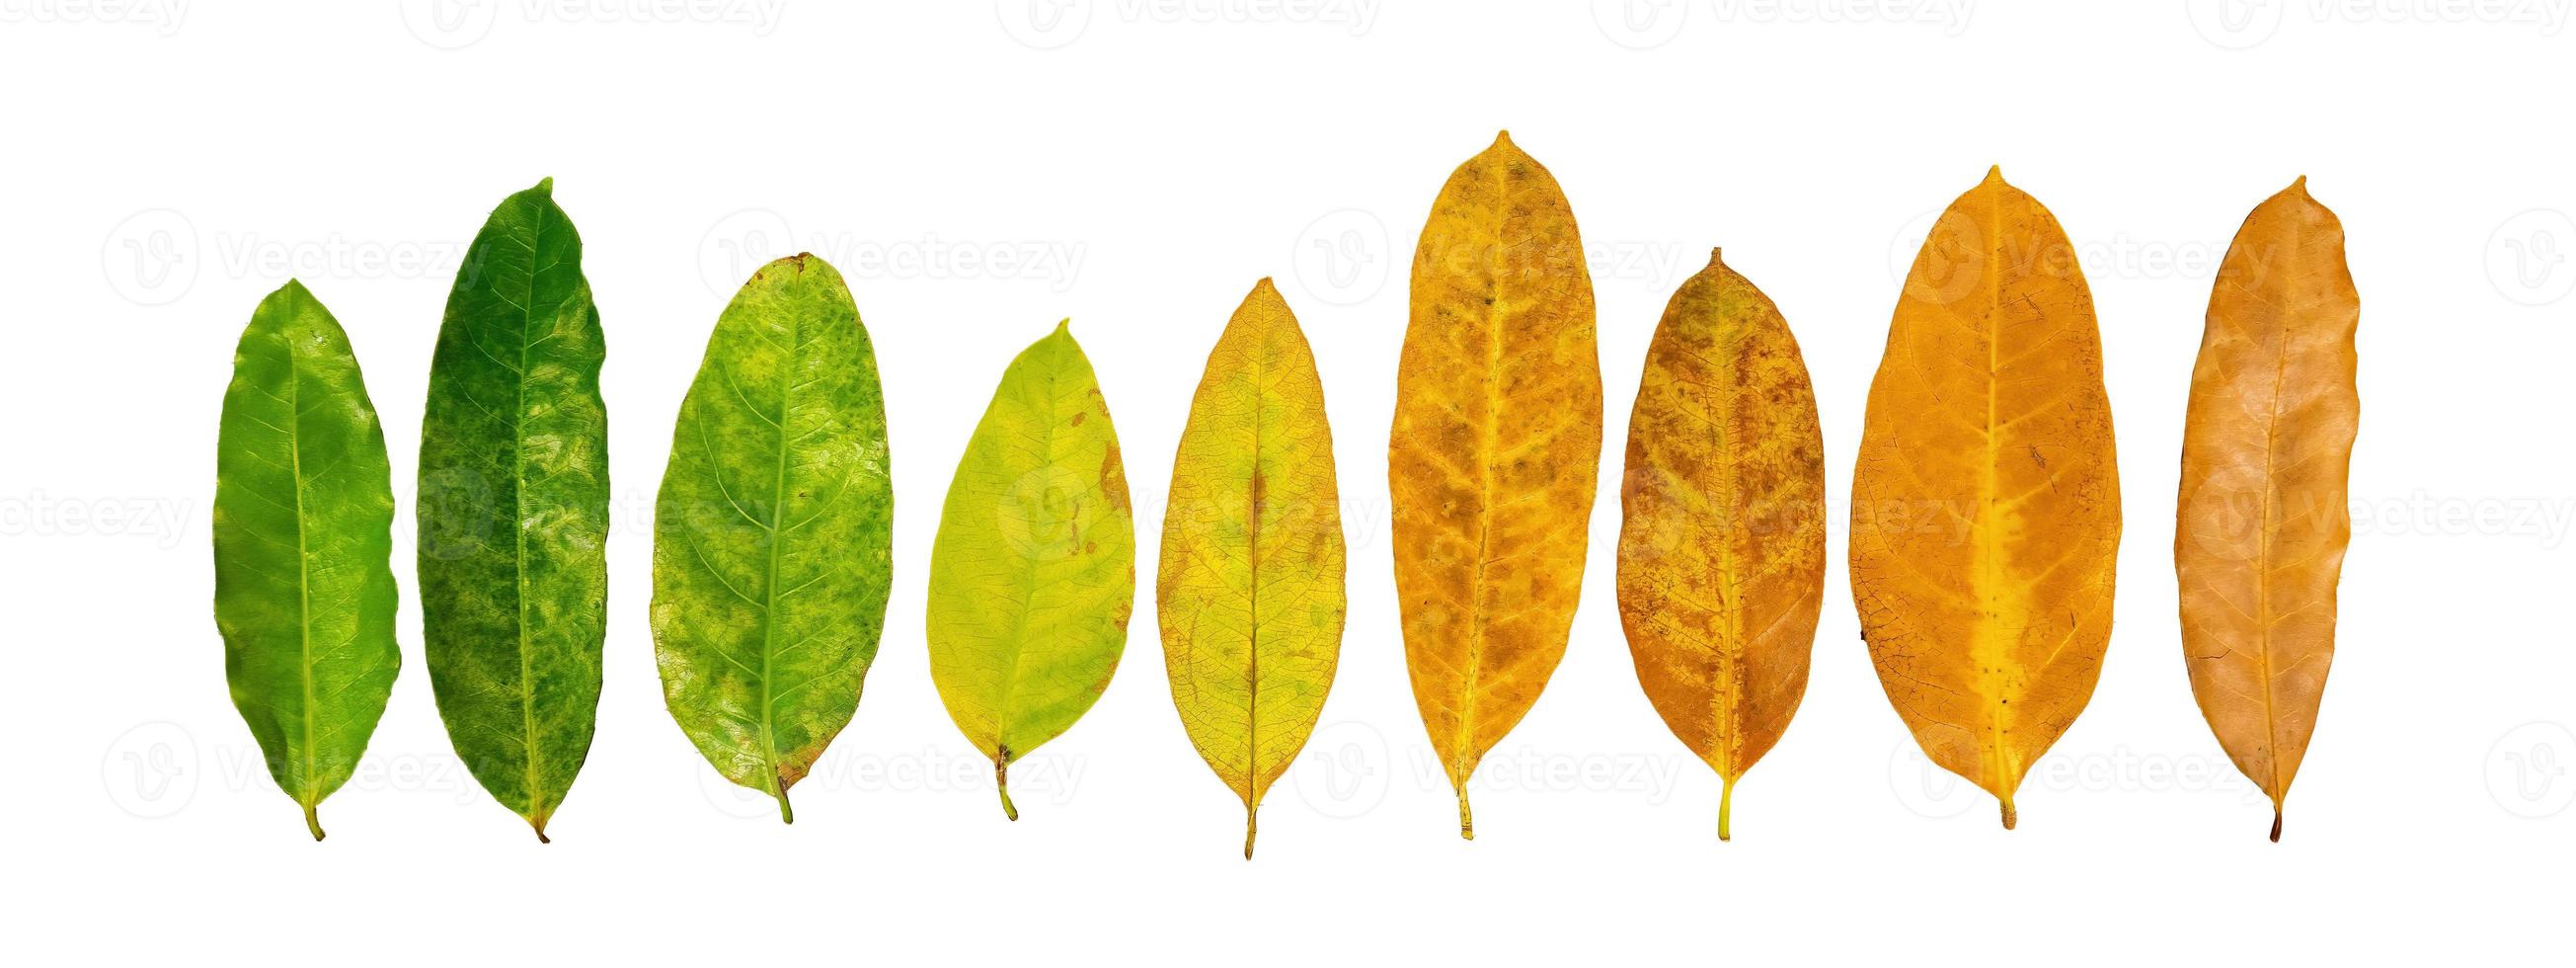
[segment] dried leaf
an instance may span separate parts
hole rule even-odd
[[[1617,581],[1621,615],[1641,685],[1668,727],[1723,778],[1719,839],[1728,839],[1732,787],[1780,738],[1803,697],[1822,596],[1826,532],[1820,426],[1808,373],[1793,335],[1772,301],[1713,254],[1709,265],[1677,290],[1655,332],[1629,425]]]
[[[396,586],[389,562],[393,506],[383,433],[348,339],[336,320],[299,282],[291,281],[260,302],[238,344],[220,421],[216,492],[212,514],[216,621],[225,642],[225,668],[233,702],[255,736],[274,781],[300,804],[311,836],[323,839],[317,805],[349,779],[388,701],[401,662],[395,636]]]
[[[2334,214],[2308,196],[2303,178],[2253,209],[2230,247],[2215,283],[2192,385],[2184,441],[2175,550],[2185,651],[2193,689],[2205,717],[2236,766],[2271,798],[2275,811],[2270,837],[2279,840],[2281,804],[2309,743],[2333,652],[2337,582],[2351,531],[2347,500],[2348,466],[2359,415],[2355,381],[2358,296],[2344,259],[2343,228]]]
[[[770,262],[751,277],[722,312],[680,413],[656,508],[652,626],[666,707],[706,760],[731,782],[774,795],[786,822],[794,819],[787,795],[854,715],[865,674],[878,648],[891,579],[892,495],[885,413],[872,343],[840,274],[818,257],[802,254]]]
[[[460,760],[495,799],[528,821],[540,839],[588,755],[602,683],[607,589],[605,548],[609,517],[608,420],[597,381],[605,354],[604,334],[581,267],[581,241],[547,181],[503,200],[477,235],[451,290],[432,362],[420,449],[417,562],[428,667],[440,713]]]
[[[1261,796],[1284,773],[1313,730],[1334,677],[1345,615],[1344,558],[1335,471],[1320,378],[1297,321],[1269,279],[1262,279],[1237,310],[1210,356],[1176,455],[1160,553],[1158,616],[1174,701],[1191,741],[1212,769],[1242,798],[1246,813],[1245,857],[1250,858]]]
[[[1461,835],[1474,836],[1466,789],[1480,758],[1528,712],[1563,654],[1579,593],[1603,422],[1592,292],[1575,220],[1555,179],[1505,135],[1456,170],[1441,190],[1420,238],[1413,266],[1411,316],[1401,358],[1389,459],[1396,575],[1411,682],[1434,749],[1459,799]]]
[[[955,724],[992,761],[1005,815],[1018,818],[1007,788],[1007,765],[1070,727],[1103,693],[1123,651],[1134,587],[1132,514],[1115,432],[1091,366],[1064,323],[1014,358],[966,448],[948,493],[932,554],[927,621],[932,677]]]
[[[1939,217],[1907,277],[1870,397],[1854,486],[1850,571],[1864,635],[1884,688],[1930,760],[1999,796],[2004,827],[2015,825],[2013,793],[2033,762],[2067,729],[2092,695],[2111,627],[2115,559],[2121,525],[2112,426],[2093,307],[2070,241],[2048,210],[1993,172]]]

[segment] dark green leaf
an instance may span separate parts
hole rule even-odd
[[[216,620],[226,644],[226,670],[233,701],[252,731],[279,786],[298,801],[314,839],[324,836],[316,815],[317,804],[348,780],[386,704],[400,661],[393,626],[398,597],[389,562],[393,502],[383,435],[346,335],[328,311],[298,282],[291,281],[261,302],[239,342],[222,412],[213,521]]]
[[[863,677],[877,649],[889,590],[892,502],[883,402],[871,344],[841,276],[820,258],[800,254],[767,264],[738,292],[717,323],[699,372],[683,404],[657,506],[652,623],[667,707],[703,755],[727,779],[777,797],[783,819],[793,822],[787,794],[855,713]]]
[[[453,746],[485,790],[533,825],[540,839],[589,752],[602,679],[609,488],[606,417],[597,382],[605,350],[599,318],[580,268],[581,240],[550,196],[550,179],[504,200],[476,236],[450,294],[430,373],[419,469],[418,564],[430,676]]]

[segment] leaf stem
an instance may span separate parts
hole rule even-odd
[[[780,783],[775,790],[783,823],[792,825],[794,821],[793,813],[786,786]]]
[[[303,815],[309,831],[316,842],[322,841],[325,837],[325,832],[318,822],[318,801],[301,801]]]
[[[1474,836],[1472,820],[1467,793],[1462,786],[1458,791],[1459,817],[1461,835],[1463,839],[1473,840]]]
[[[1722,783],[1721,804],[1718,822],[1718,837],[1722,842],[1730,840],[1731,796],[1735,780],[1731,777],[1724,777]]]
[[[995,772],[1000,801],[1007,818],[1012,821],[1017,821],[1019,814],[1007,790],[1007,757],[997,757],[995,761]]]
[[[1244,843],[1244,857],[1248,862],[1253,856],[1255,838],[1257,831],[1257,807],[1247,805],[1246,835]]]

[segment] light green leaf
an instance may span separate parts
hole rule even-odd
[[[260,746],[273,779],[300,804],[312,837],[322,839],[316,806],[349,779],[385,706],[400,663],[393,625],[398,595],[389,562],[393,501],[383,435],[347,337],[331,314],[298,282],[290,282],[260,302],[238,345],[219,429],[217,484],[212,517],[215,560],[215,616],[226,645],[226,671],[232,698]]]
[[[745,284],[721,315],[679,417],[657,506],[652,624],[666,705],[701,753],[729,781],[775,795],[784,821],[794,820],[787,793],[855,714],[864,675],[878,648],[891,577],[892,496],[884,407],[871,343],[841,276],[820,258],[803,254],[769,263]]]
[[[488,793],[531,823],[540,839],[587,756],[602,682],[609,488],[605,410],[597,380],[606,349],[599,318],[580,268],[581,242],[564,212],[552,202],[550,178],[501,202],[470,247],[448,300],[431,367],[420,454],[417,556],[429,672],[442,717],[458,755]]]
[[[1104,691],[1122,652],[1134,596],[1133,524],[1117,440],[1093,370],[1064,323],[1013,360],[969,443],[949,491],[932,555],[927,621],[932,675],[954,723],[993,762],[1006,816],[1018,817],[1007,791],[1007,765],[1070,727]]]

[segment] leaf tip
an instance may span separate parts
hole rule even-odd
[[[550,197],[553,181],[552,176],[547,176],[542,178],[532,189],[536,193]]]
[[[2005,180],[2001,174],[1999,164],[1990,165],[1990,168],[1984,179],[1985,183],[1998,184],[2004,184]]]
[[[1493,147],[1516,147],[1512,141],[1509,134],[1508,129],[1498,129],[1497,135],[1493,143]]]

